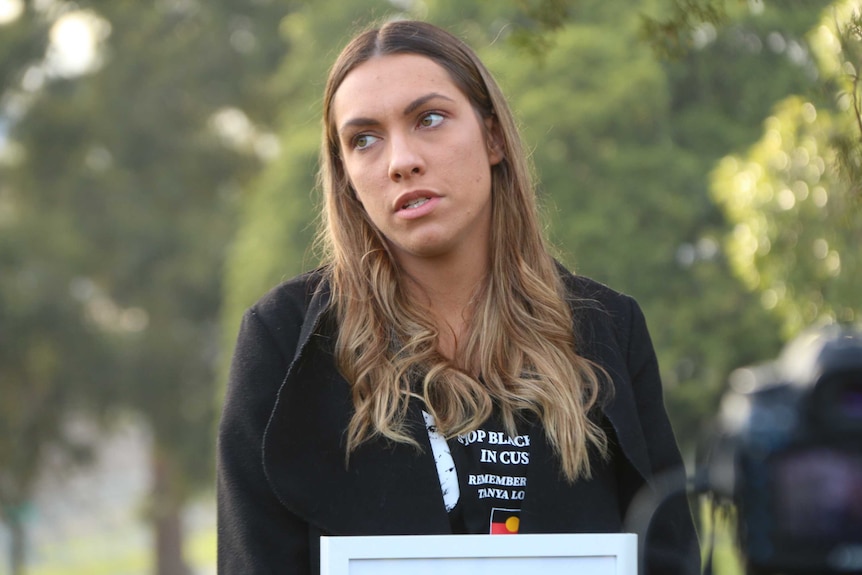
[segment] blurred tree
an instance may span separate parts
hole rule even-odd
[[[0,398],[0,520],[10,529],[10,573],[17,575],[23,571],[25,558],[25,526],[31,508],[32,488],[40,469],[42,450],[33,446],[56,445],[76,461],[86,455],[88,446],[63,432],[67,415],[85,407],[97,411],[99,396],[93,393],[100,383],[106,383],[109,363],[101,335],[82,321],[84,310],[71,291],[75,275],[67,263],[81,256],[81,246],[66,221],[47,206],[42,208],[27,202],[23,191],[5,177],[0,180]],[[3,25],[0,37],[0,87],[16,84],[26,66],[41,59],[47,41],[49,26],[31,11],[22,11],[18,18]],[[4,170],[21,151],[7,140],[9,124],[23,113],[26,101],[23,95],[4,90],[0,97],[0,170]]]
[[[677,201],[698,203],[696,225],[685,232],[675,254],[677,266],[690,271],[679,287],[689,286],[674,294],[673,288],[659,308],[663,318],[670,318],[666,333],[656,335],[670,381],[688,373],[687,383],[670,392],[669,405],[676,419],[691,423],[683,432],[684,438],[710,415],[729,371],[736,367],[774,357],[782,341],[777,317],[739,287],[733,276],[721,240],[728,225],[721,212],[710,199],[708,174],[719,160],[728,152],[745,148],[759,136],[757,127],[770,113],[771,107],[788,93],[816,90],[817,79],[805,34],[828,2],[824,0],[785,0],[773,2],[730,2],[720,27],[707,22],[691,31],[691,48],[664,63],[670,90],[670,135],[681,154],[693,161],[691,171],[696,176]],[[688,302],[681,310],[673,306],[674,299]],[[703,383],[710,392],[703,394]]]
[[[705,174],[722,154],[749,141],[741,127],[748,118],[727,116],[711,88],[689,95],[689,75],[699,74],[704,82],[721,83],[728,56],[701,44],[693,67],[685,60],[662,62],[641,40],[643,22],[637,12],[626,12],[611,3],[583,0],[571,11],[569,24],[555,33],[553,45],[543,54],[541,66],[522,65],[516,52],[504,46],[486,53],[485,58],[504,83],[532,146],[556,244],[562,247],[561,257],[574,269],[636,296],[647,314],[660,359],[672,418],[683,442],[689,447],[713,410],[728,373],[738,365],[774,353],[779,343],[775,323],[730,275],[719,245],[721,220],[708,197]],[[781,76],[790,65],[753,58],[734,62],[749,84],[776,79],[774,99],[783,96]],[[730,14],[738,26],[755,27],[761,23],[748,13]],[[688,105],[700,108],[699,122],[684,123]],[[712,128],[720,124],[728,134],[718,146]]]
[[[745,153],[725,157],[713,174],[713,193],[733,227],[726,241],[734,269],[748,287],[760,294],[764,307],[774,310],[783,319],[784,334],[788,339],[810,324],[828,321],[854,322],[862,320],[862,301],[858,295],[862,280],[862,257],[858,251],[862,241],[862,119],[859,112],[862,107],[858,70],[862,57],[862,1],[838,1],[824,13],[822,21],[813,27],[809,37],[816,58],[818,75],[826,92],[835,96],[829,100],[803,93],[783,99],[764,123],[762,138]]]
[[[131,409],[143,415],[152,432],[152,492],[147,513],[155,532],[155,573],[177,575],[189,572],[182,553],[181,510],[195,490],[210,486],[213,464],[214,391],[218,352],[218,314],[221,298],[221,270],[226,240],[233,228],[237,195],[245,180],[277,152],[277,144],[260,126],[272,121],[277,112],[265,82],[288,48],[280,38],[279,23],[292,8],[291,3],[266,1],[166,2],[151,4],[83,0],[75,3],[27,3],[24,15],[4,28],[0,67],[4,80],[0,117],[11,125],[3,156],[0,196],[0,303],[2,307],[2,410],[15,415],[1,422],[12,430],[0,436],[1,494],[12,492],[3,517],[8,520],[30,489],[43,447],[63,440],[62,422],[89,397],[105,399],[118,409]],[[56,43],[61,24],[82,24],[85,35],[77,38],[77,46],[95,41],[99,46],[88,66],[73,70]]]
[[[20,202],[15,189],[4,184],[0,188],[0,399],[0,519],[10,530],[10,572],[15,575],[23,571],[26,521],[33,497],[32,488],[39,474],[44,446],[52,446],[74,462],[86,461],[90,445],[66,431],[67,418],[85,410],[95,417],[109,400],[112,363],[105,336],[84,318],[96,309],[85,308],[79,298],[88,287],[68,264],[80,255],[81,246],[61,218]]]

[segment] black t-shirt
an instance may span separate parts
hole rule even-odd
[[[525,495],[530,452],[530,438],[527,434],[511,437],[504,431],[502,423],[494,416],[478,429],[445,442],[437,433],[431,417],[426,415],[426,422],[444,495],[444,499],[454,533],[487,534],[516,534],[519,530],[521,504]]]

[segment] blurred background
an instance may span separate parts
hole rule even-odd
[[[328,66],[348,37],[374,19],[417,17],[445,26],[471,43],[495,74],[514,107],[536,164],[549,235],[566,265],[637,297],[646,313],[660,360],[671,417],[689,459],[735,368],[772,358],[784,343],[811,324],[862,321],[862,191],[862,131],[859,69],[862,62],[861,0],[79,0],[0,0],[0,575],[183,575],[215,573],[214,440],[226,374],[240,313],[272,286],[317,263],[310,245],[318,202],[314,183],[319,135],[319,103]],[[715,566],[718,573],[738,573],[730,559]]]

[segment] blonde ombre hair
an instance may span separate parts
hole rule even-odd
[[[557,266],[542,237],[530,167],[510,110],[496,82],[472,50],[458,38],[430,24],[414,21],[393,21],[358,35],[344,48],[331,69],[324,94],[320,182],[324,195],[324,215],[319,237],[327,257],[332,293],[332,306],[338,326],[334,355],[339,369],[351,386],[355,411],[347,431],[347,454],[376,434],[397,442],[416,443],[406,426],[409,400],[417,397],[435,419],[440,432],[450,437],[476,429],[496,411],[510,435],[517,433],[517,423],[525,414],[537,416],[568,480],[590,476],[589,446],[603,455],[607,453],[607,436],[589,416],[600,395],[602,370],[577,353],[571,308]],[[438,331],[425,310],[408,296],[403,272],[398,268],[381,233],[374,227],[351,188],[341,158],[340,144],[332,112],[333,97],[347,74],[373,57],[407,53],[426,56],[445,69],[482,118],[492,118],[504,159],[492,168],[492,222],[489,276],[474,302],[467,334],[452,361],[438,351]]]

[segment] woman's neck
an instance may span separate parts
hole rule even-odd
[[[469,257],[457,261],[447,260],[412,261],[410,266],[402,266],[407,276],[407,291],[410,298],[428,309],[432,321],[438,329],[439,336],[438,347],[441,354],[452,360],[456,359],[459,346],[468,332],[475,306],[475,298],[481,291],[488,274],[489,267],[487,258]]]

